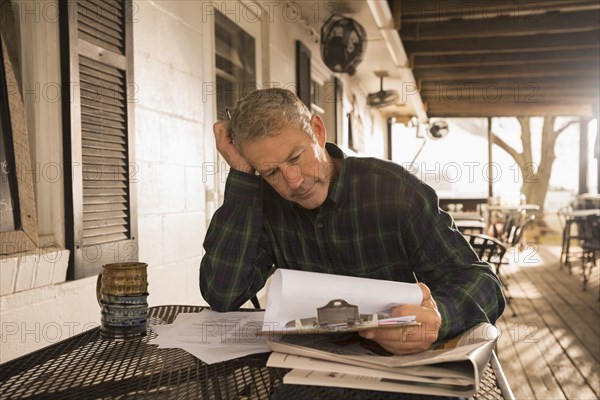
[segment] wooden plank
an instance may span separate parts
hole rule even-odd
[[[594,48],[598,47],[598,37],[600,33],[598,30],[584,32],[553,34],[542,34],[499,40],[495,38],[482,38],[474,37],[467,39],[404,40],[403,42],[406,52],[411,55],[422,54],[431,55],[454,54],[491,54],[499,52],[532,51],[552,51]]]
[[[465,54],[443,55],[414,55],[412,68],[419,68],[451,66],[466,66],[471,65],[488,66],[511,65],[517,62],[524,64],[541,64],[557,62],[562,62],[569,60],[573,62],[584,61],[597,61],[600,57],[600,41],[597,47],[577,50],[563,50],[551,52],[520,52],[489,54]]]
[[[600,319],[600,305],[595,297],[597,293],[592,286],[588,292],[581,291],[581,279],[577,272],[578,271],[577,264],[574,264],[574,275],[569,275],[566,269],[560,270],[558,259],[560,254],[560,247],[556,246],[540,246],[539,252],[544,255],[545,259],[550,261],[543,264],[544,272],[538,276],[542,279],[549,280],[557,291],[561,294],[561,298],[566,302],[578,308],[577,312],[581,312],[582,315],[586,315],[596,329],[600,329],[593,321]],[[598,290],[598,282],[596,279],[596,288]]]
[[[600,60],[580,62],[561,62],[541,64],[527,64],[516,62],[512,65],[494,66],[488,66],[484,68],[478,65],[449,67],[429,68],[414,68],[413,72],[417,80],[437,79],[441,80],[490,79],[521,79],[525,78],[529,79],[543,77],[591,76],[597,76],[600,69]]]
[[[512,299],[511,304],[513,308],[517,313],[516,317],[504,317],[508,329],[502,334],[509,335],[515,346],[524,368],[522,372],[526,377],[534,393],[533,398],[542,399],[565,399],[566,397],[551,373],[540,373],[540,371],[550,371],[540,347],[540,337],[547,333],[541,318],[534,308],[527,302],[527,297],[537,294],[535,287],[525,287],[513,278],[509,288]],[[504,355],[499,353],[500,360],[504,360]]]
[[[537,280],[541,267],[528,265],[521,268],[515,280],[517,285],[528,301],[520,301],[517,305],[520,314],[524,309],[536,315],[535,320],[539,322],[540,333],[534,336],[542,356],[554,377],[567,398],[593,398],[597,396],[589,385],[591,380],[598,381],[598,362],[585,350],[580,342],[565,347],[561,344],[561,340],[566,346],[569,341],[573,342],[577,341],[574,337],[582,327],[582,321],[578,321],[579,317],[573,314],[569,308],[565,308],[561,299],[557,299],[551,287],[542,284]],[[569,333],[570,340],[564,340],[566,329]],[[530,321],[526,316],[524,321]]]
[[[504,116],[508,117],[521,116],[536,116],[545,115],[594,117],[594,105],[562,104],[534,103],[519,102],[511,103],[457,103],[447,102],[429,103],[425,103],[427,110],[428,117],[485,117]]]
[[[475,36],[479,38],[489,37],[502,38],[514,36],[528,35],[546,33],[557,33],[580,32],[597,29],[600,25],[600,10],[579,10],[571,12],[566,12],[529,15],[510,15],[502,16],[491,19],[469,19],[421,22],[403,22],[400,31],[400,37],[404,40],[446,39],[471,38]]]
[[[534,398],[533,390],[530,382],[524,372],[527,365],[523,363],[515,343],[511,338],[507,322],[507,318],[502,317],[496,324],[501,332],[501,335],[497,345],[497,353],[502,367],[508,382],[514,394],[517,399],[530,399]]]
[[[519,15],[524,17],[536,15],[543,12],[562,11],[572,9],[589,9],[593,10],[598,8],[598,2],[594,0],[567,0],[523,1],[501,0],[480,0],[476,1],[468,0],[451,1],[443,0],[403,0],[400,4],[401,24],[412,22],[435,21],[454,20],[459,18],[480,19],[493,19],[505,15]]]
[[[534,259],[529,258],[525,264],[522,253],[509,255],[511,260],[521,264],[517,265],[513,262],[503,270],[511,283],[509,290],[513,298],[512,302],[519,315],[515,318],[505,315],[499,321],[505,323],[511,334],[515,336],[517,324],[537,320],[541,321],[539,328],[549,332],[538,344],[543,351],[542,356],[546,358],[546,367],[536,370],[537,375],[555,378],[568,398],[597,398],[600,389],[599,364],[584,344],[585,340],[598,342],[600,338],[595,331],[591,331],[586,327],[572,328],[573,322],[565,322],[564,318],[579,318],[579,324],[585,321],[591,326],[598,325],[598,313],[592,308],[599,307],[596,296],[598,292],[586,293],[581,292],[580,283],[576,276],[567,276],[556,279],[556,272],[560,250],[543,246],[535,255]],[[526,374],[531,365],[526,356],[519,354],[522,358],[524,372],[517,369],[504,369],[510,382],[521,374]],[[536,312],[538,316],[522,315],[523,311]],[[564,292],[570,291],[573,295],[565,297],[556,290]],[[580,330],[588,331],[589,335],[581,335]],[[594,289],[598,291],[598,282],[594,282]],[[577,333],[583,337],[583,341],[576,337]],[[499,350],[499,355],[502,360],[504,356]]]

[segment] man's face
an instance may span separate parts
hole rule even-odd
[[[282,131],[275,135],[268,136],[253,142],[245,143],[241,146],[243,155],[258,172],[284,199],[294,202],[307,209],[313,209],[319,207],[326,200],[333,170],[333,166],[324,148],[325,144],[325,131],[320,117],[313,117],[311,124],[315,136],[315,140],[297,127],[287,126]]]

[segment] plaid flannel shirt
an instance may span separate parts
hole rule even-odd
[[[205,253],[201,263],[200,286],[203,297],[217,311],[235,310],[262,288],[274,267],[413,283],[415,275],[430,288],[442,318],[439,340],[453,336],[484,320],[494,323],[504,310],[505,303],[498,280],[487,263],[481,262],[456,227],[450,215],[441,210],[434,190],[399,165],[379,159],[347,157],[334,145],[327,143],[327,150],[332,157],[344,159],[336,180],[331,183],[327,199],[317,210],[307,210],[282,198],[261,177],[231,170],[227,179],[224,202],[212,218],[204,243]]]

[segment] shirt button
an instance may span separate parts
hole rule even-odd
[[[317,226],[319,229],[323,228],[323,224],[322,223],[318,223]]]

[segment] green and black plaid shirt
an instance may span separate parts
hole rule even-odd
[[[236,310],[263,287],[274,266],[284,268],[414,283],[414,274],[431,289],[443,319],[439,339],[451,337],[482,321],[494,323],[504,310],[505,302],[497,279],[487,263],[480,262],[447,213],[439,209],[435,191],[397,164],[373,158],[345,158],[340,149],[327,143],[327,150],[331,156],[344,159],[337,180],[330,185],[328,197],[319,210],[306,210],[280,197],[261,177],[231,170],[227,179],[224,203],[213,216],[204,244],[206,252],[201,263],[200,286],[203,297],[216,311]]]

